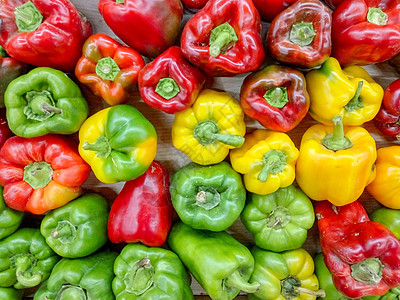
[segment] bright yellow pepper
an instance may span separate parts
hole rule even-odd
[[[281,187],[286,187],[293,183],[295,176],[295,166],[299,153],[293,142],[287,134],[268,130],[259,129],[245,136],[245,141],[242,147],[230,151],[230,156],[232,167],[238,172],[244,175],[244,180],[245,188],[250,192],[262,195],[273,193]]]
[[[375,164],[376,172],[376,177],[367,187],[367,191],[380,203],[385,206],[394,209],[400,209],[400,201],[399,197],[400,189],[400,146],[392,146],[378,149],[376,165]]]
[[[246,129],[244,119],[244,114],[238,102],[230,94],[209,89],[205,89],[200,94],[194,103],[192,107],[176,114],[172,127],[172,142],[175,147],[183,152],[194,162],[203,165],[215,164],[221,162],[228,154],[230,149],[240,147],[244,141],[244,136]]]
[[[373,119],[378,112],[382,102],[384,92],[382,87],[374,81],[364,68],[357,66],[353,66],[347,67],[342,70],[338,61],[331,56],[319,69],[309,71],[306,76],[307,88],[310,98],[310,108],[309,112],[312,117],[319,122],[328,125],[333,125],[332,118],[338,115],[342,117],[344,125],[360,125]]]
[[[376,173],[374,165],[377,155],[375,142],[371,135],[362,127],[343,127],[342,121],[340,116],[334,118],[335,127],[320,124],[312,126],[304,133],[300,147],[300,152],[296,167],[296,180],[301,189],[313,200],[328,200],[333,204],[337,206],[342,206],[350,203],[358,199],[364,191],[365,186],[371,182],[374,178]]]

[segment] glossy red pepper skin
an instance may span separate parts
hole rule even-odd
[[[335,9],[332,16],[333,20],[332,31],[332,56],[336,58],[342,66],[355,65],[364,65],[386,61],[393,57],[400,52],[400,1],[378,0],[345,0]],[[368,7],[379,7],[388,17],[387,25],[380,25],[372,23],[367,20]]]
[[[151,1],[143,0],[125,0],[123,4],[116,3],[116,0],[100,0],[98,4],[98,8],[106,23],[121,40],[144,56],[155,57],[174,44],[180,32],[180,23],[183,16],[183,7],[180,0],[155,0]]]
[[[196,99],[205,82],[205,76],[200,70],[192,66],[184,57],[180,48],[174,45],[164,52],[151,62],[146,65],[139,73],[139,89],[141,96],[145,103],[151,107],[165,112],[170,114],[174,114],[190,107]],[[162,96],[162,91],[157,92],[157,87],[161,86],[160,79],[169,78],[174,81],[179,90],[175,90],[176,95],[171,98],[172,94],[167,97],[167,99]]]
[[[174,212],[170,198],[169,187],[169,177],[167,169],[163,166],[161,162],[153,161],[148,170],[141,176],[131,181],[127,181],[119,194],[114,201],[111,208],[108,224],[108,234],[109,238],[112,243],[118,243],[125,242],[130,243],[141,242],[148,246],[160,246],[164,244],[171,226]]]
[[[302,72],[296,69],[278,65],[270,65],[263,69],[247,76],[243,82],[240,93],[240,103],[245,113],[250,117],[258,121],[263,126],[274,131],[287,132],[297,126],[307,113],[310,106],[310,101],[306,86],[306,80]],[[286,88],[288,102],[281,108],[272,105],[263,97],[269,89],[278,88]]]
[[[82,46],[86,39],[91,35],[92,31],[91,25],[87,19],[81,15],[74,5],[68,0],[30,0],[43,16],[43,21],[37,29],[31,32],[20,32],[17,27],[14,14],[15,9],[28,1],[26,0],[2,0],[0,8],[0,19],[1,23],[0,36],[0,45],[2,45],[10,56],[17,60],[33,65],[50,67],[64,71],[73,71],[76,63],[81,55]]]
[[[267,45],[273,57],[279,62],[303,68],[312,68],[320,65],[331,55],[331,38],[330,34],[332,23],[332,18],[330,10],[319,0],[300,0],[283,11],[272,21],[267,34]],[[307,45],[302,46],[288,38],[294,25],[300,24],[302,22],[310,23],[312,24],[315,35],[311,42]]]
[[[200,9],[204,7],[205,5],[209,0],[182,0],[183,5],[189,9]]]
[[[262,19],[266,21],[271,21],[280,13],[291,5],[297,1],[298,0],[253,0],[253,2],[257,9]]]
[[[318,227],[320,236],[321,246],[325,263],[332,274],[335,287],[344,295],[351,298],[359,298],[371,295],[383,295],[391,288],[398,286],[400,283],[400,241],[384,226],[376,222],[370,221],[366,211],[360,202],[356,201],[344,206],[337,207],[326,201],[315,202],[315,212],[318,219]],[[372,258],[380,259],[379,260],[383,266],[381,277],[378,283],[364,283],[356,279],[352,272],[355,265],[360,262]]]
[[[251,0],[209,0],[205,7],[195,14],[186,24],[183,30],[181,38],[181,46],[184,56],[194,65],[198,67],[210,76],[233,76],[237,74],[244,73],[257,70],[261,65],[264,59],[265,55],[260,35],[261,33],[261,22],[260,17],[254,5]],[[227,22],[233,27],[238,40],[224,50],[216,57],[210,55],[210,34],[213,29]]]
[[[100,96],[111,106],[126,102],[129,96],[136,86],[140,70],[144,67],[145,63],[141,55],[135,50],[129,47],[124,46],[105,34],[98,33],[89,37],[84,44],[82,51],[82,56],[79,60],[75,68],[75,74],[78,80],[88,86],[94,94]],[[107,73],[105,78],[97,69],[98,61],[107,57],[111,58],[119,69],[119,71],[113,74],[114,79],[107,78]]]
[[[5,141],[10,137],[14,135],[13,134],[8,125],[8,123],[6,117],[6,109],[4,108],[0,108],[0,148],[4,145]]]
[[[374,119],[374,123],[380,132],[386,136],[391,137],[395,139],[400,139],[400,79],[397,79],[389,84],[385,90],[381,107],[378,113]]]

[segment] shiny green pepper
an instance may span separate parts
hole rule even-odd
[[[371,220],[382,224],[388,228],[399,240],[400,238],[400,210],[392,209],[384,207],[381,207],[371,213],[370,218]]]
[[[24,215],[24,212],[18,211],[12,209],[7,206],[4,200],[3,193],[3,187],[0,186],[0,240],[8,236],[17,230],[21,223]]]

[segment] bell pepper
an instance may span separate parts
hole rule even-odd
[[[79,299],[114,300],[115,297],[112,291],[112,280],[114,279],[113,266],[116,258],[118,254],[114,252],[104,251],[86,257],[74,259],[63,258],[55,266],[48,279],[34,295],[34,300]]]
[[[126,102],[129,96],[136,86],[139,74],[145,63],[141,55],[134,49],[124,46],[105,34],[98,33],[89,37],[83,45],[82,54],[81,58],[79,59],[75,68],[75,75],[80,82],[88,86],[95,95],[99,96],[112,106]]]
[[[255,266],[254,271],[249,282],[260,282],[260,289],[255,293],[248,296],[250,300],[262,299],[267,300],[294,299],[314,300],[318,297],[324,297],[324,291],[319,289],[319,283],[314,271],[313,259],[307,251],[301,248],[280,253],[270,252],[255,246],[250,250],[255,260]]]
[[[139,89],[141,96],[145,103],[151,107],[165,112],[170,114],[174,114],[190,107],[198,96],[205,82],[205,78],[202,72],[198,69],[192,66],[184,57],[180,48],[174,45],[161,54],[151,62],[144,67],[139,74]]]
[[[62,206],[79,196],[82,192],[82,186],[88,178],[90,173],[90,167],[79,155],[74,142],[62,136],[50,135],[33,138],[24,138],[16,136],[9,138],[0,150],[0,185],[4,186],[4,200],[9,207],[16,210],[25,211],[35,214],[43,214],[49,210]]]
[[[175,147],[183,152],[194,162],[198,164],[205,165],[215,164],[224,160],[228,154],[230,149],[240,147],[244,141],[243,137],[246,131],[244,119],[244,114],[239,104],[229,93],[206,89],[201,92],[191,108],[176,114],[172,126],[172,142]]]
[[[322,252],[327,267],[332,274],[335,287],[344,295],[351,298],[357,298],[367,296],[376,296],[383,295],[390,289],[400,285],[400,241],[384,225],[370,220],[363,206],[358,201],[339,207],[333,205],[327,201],[315,202],[315,212],[318,219],[318,227]]]
[[[174,44],[180,32],[180,25],[183,15],[183,7],[181,1],[177,0],[153,1],[123,0],[100,0],[98,3],[98,8],[106,23],[117,36],[126,44],[136,50],[142,55],[152,57],[156,57],[168,48]]]
[[[377,129],[384,135],[396,139],[400,139],[400,78],[393,81],[385,88],[382,103],[380,109],[374,119],[374,123]]]
[[[18,290],[12,287],[6,288],[0,287],[0,299],[11,300],[22,300],[24,295],[24,289]]]
[[[330,34],[332,22],[331,12],[320,0],[299,0],[284,10],[273,19],[267,33],[267,45],[272,56],[279,62],[303,68],[312,68],[320,65],[331,55],[331,38]]]
[[[135,179],[144,173],[156,156],[157,148],[157,134],[153,126],[137,109],[132,106],[124,104],[120,104],[115,106],[103,109],[91,116],[84,122],[79,131],[79,153],[84,160],[89,163],[95,175],[101,182],[108,183],[113,183]]]
[[[4,108],[0,108],[0,148],[4,145],[5,141],[10,137],[14,135],[13,134],[8,125],[8,123],[6,117],[6,109]],[[1,72],[1,68],[0,66],[0,70]]]
[[[181,39],[181,45],[184,56],[194,65],[198,67],[211,76],[231,76],[257,70],[263,62],[265,55],[261,39],[261,22],[260,17],[252,1],[250,0],[210,0],[204,7],[188,20],[183,29]]]
[[[0,9],[0,21],[1,25],[0,34],[0,43],[11,57],[22,62],[42,67],[49,67],[65,71],[73,71],[76,63],[80,57],[83,43],[92,34],[92,28],[87,18],[83,16],[69,0],[56,0],[52,1],[44,0],[3,0]]]
[[[5,202],[4,200],[3,193],[3,187],[0,186],[0,240],[10,235],[16,231],[19,227],[22,222],[24,214],[23,212],[14,210],[8,207]]]
[[[400,52],[400,3],[397,1],[375,0],[347,0],[340,3],[333,13],[332,18],[332,56],[336,58],[342,66],[355,65],[364,65],[386,61],[393,57]]]
[[[107,224],[109,212],[109,206],[107,200],[99,194],[91,193],[84,195],[77,199],[63,206],[49,212],[43,219],[40,226],[41,233],[45,238],[48,245],[60,256],[70,258],[77,258],[87,256],[93,253],[102,247],[108,241],[107,236]]]
[[[68,77],[61,71],[50,68],[43,67],[32,70],[27,74],[21,76],[14,80],[9,84],[5,94],[5,103],[8,123],[11,130],[17,135],[28,138],[33,137],[42,136],[49,133],[56,134],[63,134],[68,135],[77,132],[89,114],[88,104],[82,94],[80,89],[77,84]]]
[[[170,247],[179,257],[183,263],[207,293],[214,300],[228,300],[233,299],[242,291],[249,293],[253,293],[257,291],[260,285],[258,282],[249,283],[248,281],[254,269],[254,259],[247,247],[240,243],[232,236],[226,232],[213,232],[202,230],[196,230],[181,222],[174,224],[168,237],[168,243]]]
[[[384,207],[380,207],[372,212],[369,217],[372,221],[380,223],[387,227],[399,240],[400,238],[400,210],[392,209]]]
[[[296,69],[278,65],[269,65],[263,69],[249,75],[244,80],[240,92],[240,103],[245,113],[251,118],[256,120],[263,126],[269,129],[282,132],[286,132],[291,130],[299,124],[306,115],[310,105],[310,101],[306,86],[306,80],[302,72]]]
[[[187,8],[190,9],[200,9],[204,7],[205,5],[209,0],[182,0],[183,5]]]
[[[40,233],[39,229],[29,228],[22,228],[11,235],[0,241],[0,287],[13,287],[17,289],[23,289],[37,286],[48,278],[54,266],[60,259],[46,243],[45,239]]]
[[[275,192],[265,195],[261,195],[250,193],[245,207],[241,214],[241,220],[246,229],[252,234],[255,244],[262,249],[279,252],[296,249],[302,247],[306,240],[307,236],[307,231],[313,226],[315,218],[313,206],[309,198],[298,188],[294,184],[287,187],[279,189]]]
[[[344,125],[360,125],[373,119],[380,109],[384,93],[382,87],[373,80],[366,70],[358,66],[353,66],[347,67],[342,70],[338,62],[335,58],[331,57],[318,69],[309,71],[306,76],[307,87],[310,97],[311,104],[309,112],[312,117],[319,122],[331,126],[333,117],[340,115]]]
[[[175,299],[194,299],[192,291],[189,284],[189,280],[184,266],[176,254],[169,250],[157,247],[147,247],[139,243],[125,245],[115,262],[114,267],[115,278],[113,281],[113,291],[117,300],[130,299],[164,299],[173,297]]]
[[[253,0],[253,2],[262,19],[268,22],[270,22],[280,13],[298,0]]]
[[[245,136],[245,142],[242,147],[235,149],[230,152],[230,158],[233,169],[238,172],[244,175],[244,183],[246,190],[252,193],[263,195],[275,192],[281,187],[286,187],[292,184],[295,178],[295,166],[299,153],[293,142],[287,134],[283,133],[259,129]]]
[[[365,187],[375,178],[376,172],[374,165],[377,156],[375,141],[365,128],[359,127],[343,127],[342,120],[340,116],[334,118],[335,127],[319,124],[311,126],[303,135],[300,146],[300,152],[296,167],[296,180],[300,188],[313,200],[328,200],[335,205],[340,206],[350,203],[358,199],[363,192]]]
[[[201,166],[192,163],[178,170],[173,176],[170,189],[173,207],[183,222],[195,229],[204,229],[212,231],[220,231],[228,229],[238,218],[244,207],[246,200],[246,191],[243,185],[241,176],[233,170],[227,162],[223,162],[210,166]]]
[[[165,242],[170,228],[172,224],[173,214],[173,208],[171,202],[169,190],[169,175],[167,170],[161,162],[154,161],[145,173],[136,179],[126,182],[118,195],[115,199],[112,205],[108,222],[108,234],[109,238],[112,243],[118,243],[125,242],[129,243],[142,242],[144,245],[157,247],[162,246]]]
[[[367,191],[381,204],[389,208],[396,209],[400,209],[400,202],[397,196],[400,189],[399,177],[400,171],[400,146],[389,146],[378,149],[377,154],[377,159],[375,163],[376,176],[372,182],[367,187]]]

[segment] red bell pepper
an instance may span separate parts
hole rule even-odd
[[[122,45],[110,37],[102,33],[98,33],[88,38],[85,43],[82,50],[82,55],[77,64],[75,70],[75,74],[78,80],[88,86],[94,94],[100,96],[111,106],[126,102],[128,97],[136,86],[140,70],[144,67],[145,63],[141,55],[136,50]]]
[[[174,212],[170,197],[169,188],[169,177],[168,172],[161,162],[153,161],[148,170],[141,176],[131,181],[127,181],[119,194],[114,201],[111,208],[108,224],[108,234],[109,238],[112,243],[118,243],[125,242],[130,243],[141,242],[146,245],[155,247],[163,245],[169,232],[172,222]]]
[[[273,57],[279,62],[303,68],[312,68],[320,65],[331,55],[331,37],[330,33],[331,29],[332,21],[331,11],[319,0],[299,0],[283,11],[272,21],[267,34],[267,44]]]
[[[5,108],[1,108],[0,111],[0,148],[4,145],[5,141],[12,136],[13,136],[13,134],[8,125],[8,123],[6,117],[6,110]],[[0,71],[1,73],[1,68]]]
[[[374,121],[375,125],[381,133],[385,135],[396,139],[400,139],[400,79],[397,79],[389,84],[385,90],[381,107],[377,115],[375,116]]]
[[[73,4],[68,0],[2,0],[0,8],[0,43],[11,57],[20,61],[37,66],[45,66],[66,71],[73,71],[76,63],[80,57],[83,43],[90,35],[92,31],[91,25],[86,18],[82,16]]]
[[[297,126],[307,113],[310,106],[310,101],[308,93],[306,89],[306,80],[303,74],[299,70],[279,65],[270,65],[265,68],[257,72],[248,75],[243,82],[240,93],[240,103],[245,113],[250,117],[256,120],[263,126],[269,129],[282,132],[286,132]]]
[[[254,5],[251,0],[210,0],[205,7],[195,14],[186,24],[183,30],[181,38],[181,45],[183,53],[190,62],[212,76],[232,76],[240,73],[244,73],[257,70],[261,65],[264,59],[265,55],[260,35],[261,33],[261,22],[260,17]]]
[[[200,9],[204,7],[205,5],[209,0],[182,0],[183,5],[189,9]]]
[[[400,285],[400,241],[383,225],[369,220],[367,213],[360,202],[356,201],[344,206],[336,207],[327,201],[315,202],[315,212],[318,219],[318,226],[322,251],[326,265],[332,274],[335,287],[344,295],[351,298],[359,298],[373,295],[377,296],[385,294],[390,289]]]
[[[297,1],[298,0],[253,0],[253,2],[259,13],[262,19],[266,21],[271,21],[280,13],[291,5]]]
[[[36,214],[42,214],[50,210],[61,206],[78,197],[82,192],[81,186],[87,179],[91,171],[90,167],[79,155],[77,149],[77,145],[63,136],[51,135],[40,136],[42,137],[28,138],[24,138],[16,136],[9,138],[0,150],[0,185],[4,187],[4,199],[7,205],[13,209],[21,211],[26,211]]]
[[[182,111],[191,106],[196,99],[205,82],[205,78],[202,72],[188,63],[184,57],[180,48],[174,45],[144,67],[139,74],[139,89],[141,96],[145,103],[152,107],[163,111],[167,113],[172,114]]]
[[[180,0],[158,0],[154,1],[132,0],[100,0],[98,4],[98,8],[106,23],[121,40],[144,56],[155,57],[174,44],[180,32],[180,25],[183,14],[183,7]]]
[[[363,65],[385,61],[393,57],[400,52],[400,1],[376,0],[345,0],[337,7],[333,13],[332,38],[332,56],[336,58],[342,66],[352,65],[356,64]]]

